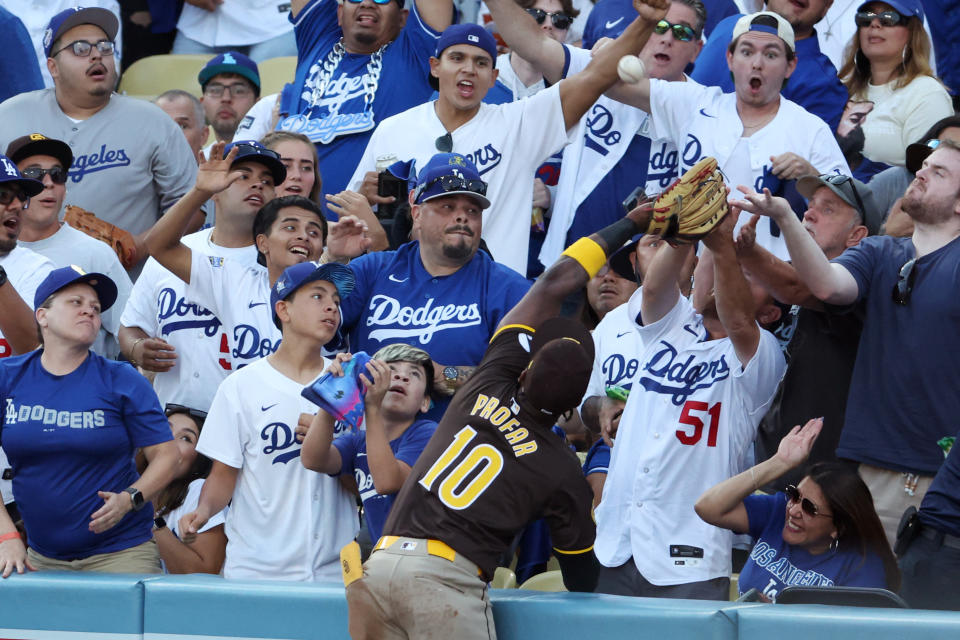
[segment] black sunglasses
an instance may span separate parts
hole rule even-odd
[[[877,13],[866,11],[858,11],[855,15],[855,22],[858,27],[867,27],[871,25],[874,19],[879,19],[881,26],[888,27],[906,24],[908,18],[895,11],[890,10]]]
[[[83,58],[88,57],[94,46],[100,54],[104,56],[110,56],[114,54],[115,44],[109,40],[103,40],[93,43],[83,40],[79,40],[68,44],[50,55],[49,57],[54,57],[61,52],[67,49],[72,49],[75,56]]]
[[[20,172],[24,177],[37,180],[42,182],[45,175],[49,175],[54,184],[61,185],[66,183],[68,176],[68,170],[58,166],[46,169],[36,167],[26,168]]]
[[[0,206],[8,206],[15,198],[19,200],[23,203],[23,208],[26,209],[29,203],[29,196],[19,187],[0,185]]]
[[[866,216],[866,210],[864,204],[852,178],[850,176],[835,174],[826,174],[818,176],[821,180],[835,186],[841,186],[848,182],[858,206],[860,212],[862,216]]]
[[[683,42],[688,42],[692,40],[696,37],[695,31],[689,26],[682,24],[673,24],[662,18],[654,27],[654,32],[660,36],[670,30],[674,38]]]
[[[786,485],[784,491],[791,503],[799,503],[803,512],[813,517],[821,516],[826,517],[832,517],[832,514],[820,513],[819,509],[813,502],[806,498],[801,498],[799,490],[795,485]]]
[[[907,262],[900,268],[897,281],[894,286],[892,292],[892,298],[895,303],[902,306],[906,306],[909,302],[916,277],[915,267],[917,258],[913,258]]]
[[[175,414],[185,414],[193,418],[201,428],[207,417],[207,412],[202,411],[178,404],[172,403],[165,404],[164,414],[168,417]]]
[[[476,179],[465,179],[452,175],[445,175],[434,179],[418,187],[415,194],[415,201],[418,201],[421,194],[430,188],[435,184],[439,184],[443,192],[464,191],[468,191],[482,196],[486,196],[487,185],[484,181]]]
[[[443,153],[451,153],[453,146],[452,134],[448,132],[442,136],[438,137],[435,141],[435,146],[437,150]]]
[[[537,24],[543,24],[547,16],[549,16],[554,28],[561,30],[565,30],[569,28],[573,22],[573,18],[566,14],[559,12],[549,13],[541,9],[533,8],[529,8],[525,10],[536,20]]]

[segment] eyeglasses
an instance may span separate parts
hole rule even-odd
[[[452,134],[448,132],[442,136],[438,137],[435,141],[435,146],[437,150],[443,153],[448,153],[452,151],[453,145]]]
[[[536,20],[537,24],[543,24],[547,16],[550,17],[554,28],[561,30],[567,30],[573,22],[573,18],[566,14],[559,12],[549,13],[541,9],[529,8],[525,10]]]
[[[27,168],[21,171],[21,175],[26,178],[34,179],[42,182],[45,175],[49,175],[53,183],[58,185],[62,185],[66,183],[68,176],[68,171],[62,167],[56,166],[48,169],[44,169],[36,167]]]
[[[915,267],[917,258],[913,258],[907,262],[900,268],[897,281],[894,286],[892,292],[893,301],[897,304],[905,307],[909,302],[916,277]]]
[[[418,201],[421,194],[436,184],[439,184],[443,192],[464,191],[468,191],[482,196],[486,196],[487,185],[484,181],[476,179],[465,179],[452,175],[445,175],[434,179],[416,188],[414,201]]]
[[[202,411],[178,404],[169,403],[165,405],[164,412],[167,417],[176,414],[186,414],[198,421],[201,426],[207,417],[207,412]]]
[[[799,503],[803,512],[812,517],[822,516],[825,517],[832,517],[833,514],[821,513],[818,507],[811,501],[807,498],[801,498],[799,490],[795,485],[787,485],[784,491],[788,498],[789,502],[794,504]]]
[[[23,203],[23,208],[26,209],[29,202],[29,197],[20,187],[6,186],[0,185],[0,205],[5,207],[12,203],[13,199],[17,199]]]
[[[865,220],[866,212],[864,204],[852,178],[850,176],[835,174],[825,174],[818,176],[821,180],[835,186],[841,186],[848,182],[858,206],[860,214]]]
[[[654,32],[659,35],[665,34],[669,29],[675,39],[682,42],[688,42],[692,40],[696,37],[696,32],[689,26],[682,24],[673,24],[662,18],[654,27]]]
[[[226,91],[234,98],[244,98],[252,96],[254,92],[250,86],[244,83],[237,83],[230,85],[225,85],[218,83],[210,83],[204,89],[204,94],[216,98],[221,97]]]
[[[879,19],[881,26],[890,27],[900,25],[905,25],[909,18],[891,10],[877,13],[866,11],[858,11],[855,15],[855,22],[858,27],[867,27],[871,25],[874,19]]]
[[[115,43],[109,40],[101,40],[94,43],[83,40],[77,40],[63,47],[50,55],[51,58],[63,51],[71,48],[75,56],[85,58],[89,56],[94,46],[102,56],[110,56],[114,55]]]

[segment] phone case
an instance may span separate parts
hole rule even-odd
[[[335,376],[329,372],[323,374],[302,390],[301,395],[349,426],[354,430],[358,430],[363,421],[365,389],[359,378],[360,374],[366,372],[366,364],[372,358],[365,352],[361,351],[353,354],[352,360],[343,363],[344,376]]]

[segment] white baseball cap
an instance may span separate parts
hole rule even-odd
[[[795,44],[793,28],[784,18],[774,12],[763,11],[743,16],[737,21],[732,34],[731,42],[735,42],[740,36],[750,31],[755,31],[768,33],[778,36],[786,45],[791,53],[795,53]]]

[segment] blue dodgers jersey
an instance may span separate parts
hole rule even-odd
[[[149,505],[139,511],[128,513],[117,525],[100,535],[89,531],[90,516],[104,504],[97,491],[121,492],[139,479],[134,463],[134,450],[172,440],[170,426],[148,381],[128,364],[107,360],[92,352],[76,370],[64,376],[51,375],[41,365],[42,350],[0,361],[0,398],[4,406],[4,419],[0,438],[13,470],[13,492],[28,532],[28,545],[44,556],[60,559],[72,559],[129,548],[151,539],[153,512]]]
[[[383,346],[395,343],[405,343],[426,350],[437,364],[469,367],[479,364],[491,338],[503,317],[524,296],[531,283],[509,268],[495,262],[486,254],[478,251],[470,262],[453,274],[434,278],[426,271],[420,258],[418,241],[402,245],[397,251],[367,254],[351,262],[349,266],[355,271],[356,285],[352,293],[342,303],[341,308],[344,326],[349,336],[351,351],[363,350],[372,355]],[[429,412],[428,417],[438,419],[449,402],[444,400]]]
[[[282,106],[281,111],[291,114],[278,122],[277,129],[303,133],[316,143],[324,193],[335,194],[349,187],[348,182],[362,156],[374,127],[386,118],[427,101],[433,90],[429,83],[429,59],[434,53],[439,34],[422,21],[413,2],[404,28],[395,40],[384,49],[378,87],[369,116],[364,116],[365,94],[364,81],[370,56],[345,54],[335,70],[322,100],[315,106],[310,106],[311,78],[342,35],[337,19],[335,0],[311,0],[293,21],[299,56],[291,100],[296,103]],[[328,212],[329,219],[336,220],[338,215]]]
[[[372,542],[379,539],[396,494],[379,494],[374,487],[373,478],[369,468],[366,450],[366,431],[352,433],[347,433],[333,440],[333,444],[340,453],[342,461],[340,474],[352,474],[356,480]],[[422,419],[416,421],[403,432],[400,437],[390,441],[390,447],[395,457],[412,468],[437,428],[437,423],[431,420]]]
[[[637,15],[631,0],[601,0],[595,4],[589,15],[583,32],[582,45],[584,49],[591,49],[596,42],[602,37],[617,38]],[[705,0],[707,16],[703,31],[705,36],[709,36],[720,21],[729,16],[737,14],[738,8],[733,0]]]
[[[811,37],[796,41],[797,66],[780,95],[794,102],[825,121],[832,131],[836,130],[848,98],[848,92],[837,76],[837,70],[829,59],[820,51],[818,39],[815,32]],[[719,23],[696,59],[691,78],[705,86],[718,86],[726,93],[734,92],[734,84],[726,58],[734,27],[741,14],[735,14]]]
[[[608,473],[611,454],[611,448],[600,438],[590,447],[583,465],[583,470],[585,477],[594,473]]]

